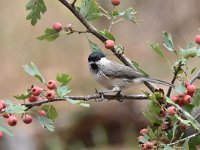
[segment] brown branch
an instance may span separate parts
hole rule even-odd
[[[189,84],[192,84],[196,81],[194,80],[200,79],[200,69],[195,76],[189,81]]]
[[[75,7],[66,0],[59,0],[62,4],[68,8],[76,17],[87,29],[87,31],[95,36],[104,43],[107,39],[108,40],[107,38],[98,32],[98,30],[87,21],[75,8]],[[131,60],[130,60],[123,54],[119,52],[114,48],[112,49],[111,50],[117,58],[121,60],[124,64],[130,67],[136,71],[137,71],[137,68],[132,64]],[[148,82],[144,82],[145,85],[153,92],[155,91],[156,87],[154,84]]]
[[[43,104],[48,103],[60,101],[66,101],[67,99],[76,100],[81,100],[85,101],[92,100],[98,100],[98,98],[101,102],[103,99],[112,100],[116,100],[120,101],[127,100],[146,100],[148,99],[147,96],[143,95],[123,95],[119,94],[113,95],[101,94],[95,93],[97,94],[82,96],[66,96],[63,98],[57,98],[50,101],[46,99],[33,103],[21,104],[27,107],[27,111],[28,110],[36,106],[39,106]]]
[[[171,82],[171,83],[173,86],[177,78],[179,72],[182,68],[181,69],[182,65],[182,61],[180,61],[177,67],[175,65],[174,68],[174,74],[173,78]],[[169,97],[170,97],[171,92],[173,87],[171,85],[169,88],[166,96]]]

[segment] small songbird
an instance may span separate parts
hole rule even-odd
[[[161,80],[153,79],[146,77],[141,73],[136,71],[129,67],[110,60],[108,60],[102,52],[93,52],[89,55],[88,60],[89,68],[92,75],[95,80],[104,87],[114,92],[120,92],[124,89],[130,86],[135,84],[142,83],[145,81],[155,83],[161,84],[169,86],[173,86],[171,84]]]

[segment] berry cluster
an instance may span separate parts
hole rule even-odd
[[[145,128],[143,129],[141,129],[140,132],[141,135],[138,137],[139,143],[141,146],[142,150],[148,150],[153,149],[154,145],[154,143],[150,141],[148,141],[145,143],[142,142],[143,139],[145,139],[144,134],[149,134],[149,130]]]
[[[192,98],[194,95],[196,89],[194,85],[191,85],[187,82],[185,82],[185,87],[187,90],[187,92],[183,94],[180,94],[176,96],[172,96],[171,99],[172,101],[180,106],[185,106],[183,105],[190,104],[192,99]]]
[[[44,90],[43,88],[36,86],[32,86],[30,90],[30,98],[29,96],[28,100],[30,103],[36,102],[41,100],[45,97],[49,100],[51,101],[52,100],[56,97],[55,89],[57,88],[56,82],[53,80],[49,80],[46,84],[48,90]],[[16,126],[18,121],[17,117],[13,114],[11,114],[4,112],[4,110],[7,106],[8,107],[6,103],[2,100],[0,100],[0,111],[2,115],[2,117],[6,118],[7,120],[8,125],[12,126]],[[33,119],[31,115],[27,114],[23,114],[22,117],[22,119],[25,124],[29,124],[31,123]],[[37,114],[45,116],[47,116],[46,112],[43,110],[39,110],[37,113]],[[4,132],[0,131],[0,140],[3,136],[3,133]]]

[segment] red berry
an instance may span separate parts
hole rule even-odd
[[[160,117],[165,117],[166,115],[166,111],[165,110],[161,110],[160,113]]]
[[[53,24],[53,29],[59,32],[60,31],[62,30],[62,24],[59,22],[57,22]]]
[[[196,35],[195,40],[196,43],[199,44],[200,44],[200,35]]]
[[[4,100],[0,100],[0,103],[3,105],[3,109],[7,108],[6,107],[6,102],[5,104]]]
[[[17,120],[16,116],[12,116],[14,115],[10,116],[7,120],[7,122],[10,126],[14,126],[17,125]]]
[[[177,111],[176,107],[172,106],[171,106],[169,107],[168,107],[167,111],[169,115],[174,115],[178,112]]]
[[[184,85],[186,89],[189,84],[190,86],[189,82],[185,82]]]
[[[47,84],[47,88],[51,90],[55,89],[57,86],[55,81],[53,80],[49,80]]]
[[[144,136],[141,136],[137,137],[138,141],[143,140],[141,139],[145,139],[145,137]]]
[[[38,97],[31,95],[33,96],[29,97],[29,102],[36,102],[38,99]]]
[[[148,150],[147,144],[145,143],[146,144],[142,144],[142,150]]]
[[[44,110],[40,110],[36,113],[43,116],[46,116],[47,115],[45,111]]]
[[[120,4],[121,0],[113,0],[111,1],[114,6],[116,6]]]
[[[37,96],[39,96],[43,90],[43,89],[37,86],[33,86],[33,88],[31,90],[32,95]]]
[[[190,95],[185,95],[183,98],[184,105],[185,104],[189,104],[191,102],[192,98]]]
[[[187,92],[193,94],[194,93],[196,89],[194,85],[188,85],[187,88]]]
[[[5,118],[9,118],[10,115],[7,113],[5,112],[1,115]]]
[[[149,149],[152,149],[154,145],[155,144],[151,142],[147,142],[146,144]]]
[[[26,124],[30,124],[32,121],[32,116],[28,115],[25,115],[23,119],[23,122]]]
[[[112,40],[109,40],[105,41],[105,48],[109,49],[113,49],[115,44],[116,43]]]
[[[50,90],[46,92],[46,98],[49,100],[53,100],[54,99],[56,95],[54,91],[52,90]]]
[[[177,96],[172,96],[171,99],[174,103],[178,103],[179,99],[179,97]]]
[[[3,109],[3,104],[0,103],[0,113]]]
[[[4,132],[0,131],[0,139],[4,138],[3,137],[3,133]]]
[[[144,133],[148,134],[149,133],[148,129],[145,128],[140,130],[140,134],[144,134]]]

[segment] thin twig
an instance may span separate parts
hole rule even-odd
[[[184,138],[172,143],[168,144],[168,146],[170,146],[175,145],[190,139],[199,135],[200,133],[197,133],[193,134],[189,136]]]
[[[33,103],[23,104],[21,104],[27,107],[27,111],[28,110],[34,107],[35,106],[39,106],[43,104],[48,103],[60,101],[66,101],[67,99],[76,100],[84,100],[82,101],[94,100],[101,99],[103,97],[104,99],[111,100],[146,100],[148,99],[147,96],[143,95],[125,95],[117,94],[113,95],[101,94],[95,93],[97,94],[82,96],[66,96],[63,98],[56,98],[50,101],[46,99]]]
[[[200,79],[200,69],[195,76],[189,81],[189,84],[192,84],[196,81],[194,80]]]
[[[72,6],[73,8],[77,0],[74,0],[71,4]]]
[[[97,29],[88,22],[74,7],[66,0],[59,0],[62,4],[70,10],[83,25],[87,28],[88,32],[92,34],[97,37],[97,38],[103,42],[104,42],[109,39],[107,38],[103,35],[99,33]],[[115,56],[119,59],[126,65],[132,68],[136,71],[137,71],[137,68],[132,64],[131,60],[130,60],[123,54],[118,52],[117,49],[114,48],[112,49],[111,50]],[[153,92],[154,92],[156,88],[154,84],[148,82],[144,82],[145,85]]]
[[[198,118],[199,120],[200,115],[200,113],[198,114],[194,117],[196,121]]]

